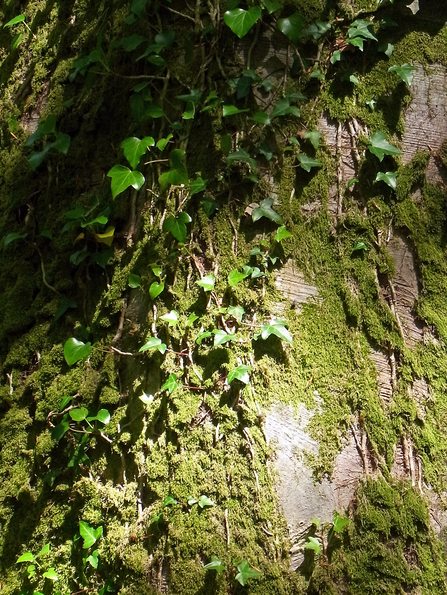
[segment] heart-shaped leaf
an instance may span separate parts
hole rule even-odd
[[[209,291],[213,290],[215,284],[215,280],[214,275],[210,274],[205,276],[201,279],[196,281],[196,284],[203,288],[205,291]]]
[[[163,231],[170,231],[173,236],[181,243],[185,243],[187,235],[187,229],[185,223],[178,217],[169,216],[165,220],[163,224]]]
[[[257,222],[260,218],[265,217],[278,224],[282,224],[283,220],[281,216],[272,209],[273,199],[269,198],[261,201],[259,207],[253,209],[252,214],[252,218],[253,222]]]
[[[145,137],[141,140],[136,137],[129,137],[122,141],[120,147],[123,148],[125,157],[128,161],[133,169],[136,169],[139,163],[141,158],[146,152],[148,147],[154,146],[155,142],[152,137]]]
[[[275,320],[268,324],[262,325],[261,330],[261,336],[263,340],[267,339],[270,335],[274,335],[287,342],[293,345],[293,340],[292,336],[286,327],[286,323],[281,320]]]
[[[78,340],[74,338],[70,338],[65,342],[64,347],[64,356],[67,363],[70,366],[74,365],[77,362],[88,358],[92,350],[90,342],[84,344],[83,342]]]
[[[373,154],[382,162],[385,155],[398,155],[402,154],[402,151],[392,145],[386,140],[386,136],[384,132],[380,131],[371,136],[370,141],[369,151]]]
[[[168,378],[168,379],[162,386],[160,390],[163,391],[163,390],[167,390],[169,394],[171,394],[180,386],[178,382],[177,381],[177,376],[173,373],[171,373]]]
[[[379,172],[376,177],[374,181],[382,181],[384,182],[394,190],[396,190],[397,186],[397,182],[396,173],[398,172],[390,172],[382,173],[384,172]]]
[[[263,111],[258,111],[253,115],[252,120],[253,120],[258,123],[264,125],[269,125],[271,124],[271,120],[267,113]]]
[[[50,567],[45,573],[43,573],[42,577],[49,580],[54,581],[59,580],[59,576],[58,575],[55,571],[54,567]]]
[[[280,242],[284,239],[286,239],[292,236],[292,234],[287,230],[285,226],[281,226],[278,230],[275,236],[275,241]]]
[[[111,187],[113,199],[128,188],[131,187],[138,190],[142,187],[145,181],[144,175],[137,171],[132,171],[127,167],[120,165],[116,165],[108,172],[107,176],[112,178]]]
[[[263,573],[257,569],[253,568],[249,565],[248,561],[244,560],[236,567],[239,571],[235,578],[243,586],[245,586],[247,580],[251,578],[259,578]]]
[[[97,414],[96,416],[97,420],[104,424],[104,425],[108,425],[110,421],[111,417],[109,411],[105,409],[100,409]]]
[[[242,318],[245,313],[245,309],[241,306],[231,306],[227,308],[227,314],[231,316],[240,323],[242,320]]]
[[[60,423],[58,424],[53,428],[51,432],[51,436],[54,440],[59,441],[69,429],[69,418],[68,413],[63,416],[63,417]]]
[[[276,104],[270,116],[272,120],[277,117],[288,115],[293,115],[299,118],[300,114],[300,111],[298,107],[290,105],[290,98],[285,98],[279,100]]]
[[[228,278],[228,285],[232,287],[247,277],[250,273],[246,272],[242,272],[242,273],[238,272],[236,268],[229,273]]]
[[[241,113],[247,112],[249,111],[248,107],[247,109],[240,109],[235,106],[231,105],[224,105],[223,108],[223,117],[226,117],[231,115],[235,115]]]
[[[95,543],[102,533],[102,526],[96,530],[88,525],[89,524],[83,521],[80,521],[79,524],[80,535],[83,540],[83,548],[88,549]],[[98,532],[100,529],[101,531],[100,535]]]
[[[166,350],[167,346],[157,337],[150,337],[148,341],[139,349],[139,352],[142,352],[154,349],[156,349],[162,354],[164,354]]]
[[[84,407],[80,407],[82,408],[77,408],[70,411],[69,410],[69,414],[72,420],[78,422],[82,421],[86,419],[88,415],[88,409]]]
[[[409,86],[411,86],[413,79],[414,74],[413,74],[416,69],[415,67],[407,63],[400,66],[396,65],[389,68],[387,72],[395,72],[401,79],[405,83]]]
[[[317,150],[320,142],[321,134],[318,130],[313,130],[311,131],[306,131],[304,134],[304,138],[309,140],[311,143],[315,150]]]
[[[305,171],[310,172],[311,168],[316,167],[321,167],[322,163],[319,161],[310,157],[304,153],[299,153],[297,157],[300,163],[300,165]]]
[[[150,287],[149,292],[151,299],[154,300],[164,289],[164,284],[162,283],[153,282]]]
[[[224,16],[224,20],[228,27],[240,38],[244,37],[258,20],[261,16],[262,10],[258,5],[247,10],[245,10],[238,8],[225,12]]]
[[[225,570],[226,566],[222,564],[222,563],[216,556],[212,555],[211,558],[211,562],[205,565],[204,568],[207,570],[214,570],[220,575]]]
[[[290,16],[286,18],[279,19],[277,23],[277,27],[291,42],[295,44],[299,42],[301,38],[303,21],[303,16],[296,12]]]
[[[130,273],[129,275],[128,282],[128,286],[131,288],[139,288],[141,285],[141,278],[140,276],[136,274]]]
[[[206,178],[205,180],[200,177],[198,177],[198,178],[190,183],[190,196],[192,196],[205,190],[206,188],[207,182]]]
[[[84,564],[85,566],[88,562],[93,568],[97,568],[98,566],[99,561],[98,558],[98,550],[94,550],[91,555],[90,555],[84,560]]]
[[[216,329],[212,331],[215,336],[214,339],[214,347],[218,347],[224,344],[229,341],[235,340],[236,339],[236,335],[227,333],[224,331],[220,329]]]
[[[309,536],[308,541],[304,546],[305,549],[309,549],[314,551],[317,556],[322,550],[320,543],[316,538]]]
[[[211,507],[215,505],[215,504],[209,497],[205,495],[202,495],[199,497],[198,504],[200,508]]]
[[[178,322],[179,316],[177,311],[173,310],[159,317],[162,320],[167,321],[169,326],[175,326]]]
[[[34,556],[31,552],[27,552],[23,554],[18,558],[17,563],[26,562],[34,562],[36,561]]]
[[[183,162],[185,154],[185,151],[179,149],[175,149],[170,152],[169,160],[171,169],[167,172],[164,173],[159,176],[159,183],[162,190],[166,190],[169,185],[187,185],[189,180],[187,170],[185,165]]]
[[[251,369],[251,367],[246,365],[240,365],[228,374],[227,379],[228,384],[231,384],[232,381],[236,379],[245,384],[249,384],[250,381],[249,372]]]

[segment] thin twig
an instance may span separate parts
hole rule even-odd
[[[164,8],[173,13],[177,15],[185,18],[193,22],[194,23],[196,23],[195,19],[192,17],[183,13],[176,11],[176,10],[165,5],[164,4]]]
[[[40,250],[37,245],[38,244],[34,244],[34,246],[39,254],[41,262],[41,266],[43,282],[45,286],[58,295],[60,295],[60,293],[46,281],[46,278],[44,264],[42,255]]]
[[[129,352],[124,352],[118,349],[113,346],[110,346],[110,349],[115,352],[119,354],[119,355],[132,356],[139,355]]]
[[[225,509],[224,517],[225,523],[226,534],[227,546],[231,545],[230,544],[230,531],[228,519],[228,509]]]

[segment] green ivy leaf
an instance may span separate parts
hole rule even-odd
[[[244,560],[236,567],[239,571],[235,578],[243,586],[245,586],[247,580],[251,578],[259,578],[263,573],[256,569],[252,568],[246,560]]]
[[[252,214],[252,218],[253,222],[257,222],[260,218],[265,217],[278,224],[282,224],[283,220],[281,216],[272,209],[273,199],[269,198],[270,199],[263,199],[258,207],[253,209]]]
[[[376,41],[378,41],[374,34],[373,34],[370,29],[373,23],[362,20],[355,20],[352,24],[348,31],[348,36],[350,41],[355,38],[360,37],[366,39],[370,39]]]
[[[208,338],[212,336],[212,334],[210,331],[206,331],[206,332],[199,333],[196,339],[196,343],[200,346],[203,340],[203,339]]]
[[[232,381],[236,379],[243,383],[247,385],[250,381],[249,372],[251,369],[251,367],[246,365],[240,365],[228,374],[227,379],[228,384],[231,384]]]
[[[25,553],[21,555],[18,559],[16,563],[27,562],[34,562],[36,561],[34,555],[30,552],[25,552]]]
[[[216,556],[212,555],[211,558],[211,562],[205,565],[204,568],[207,570],[215,570],[219,575],[222,574],[226,567]]]
[[[345,526],[349,524],[349,519],[343,519],[338,513],[334,518],[333,523],[333,527],[335,532],[342,532]]]
[[[163,390],[167,390],[169,394],[171,394],[180,386],[178,382],[177,381],[177,376],[173,373],[171,373],[168,378],[168,379],[162,386],[160,390],[163,391]]]
[[[214,289],[215,281],[215,277],[211,274],[205,276],[201,279],[196,281],[196,284],[203,288],[206,291],[210,291]]]
[[[305,171],[310,172],[311,168],[316,167],[321,167],[322,163],[319,161],[310,157],[304,153],[299,153],[297,157],[300,163],[300,165]]]
[[[321,37],[331,29],[331,24],[317,20],[309,26],[303,33],[308,36],[312,36],[316,40]]]
[[[290,16],[286,18],[279,19],[277,23],[277,27],[291,42],[295,44],[299,42],[301,38],[303,21],[303,16],[296,12]]]
[[[287,342],[293,345],[293,340],[292,336],[286,327],[286,323],[281,320],[275,320],[268,324],[263,324],[261,328],[261,336],[263,340],[267,339],[270,335],[274,335]]]
[[[211,507],[215,505],[215,504],[208,496],[204,495],[203,495],[199,497],[198,504],[200,508]]]
[[[102,526],[95,530],[95,529],[91,527],[85,521],[80,521],[79,524],[80,535],[83,540],[83,549],[89,549],[95,543],[102,533]],[[99,529],[101,531],[99,535],[98,533]]]
[[[90,341],[85,344],[81,341],[74,338],[70,338],[65,342],[64,347],[64,356],[66,361],[69,366],[71,366],[81,360],[87,359],[90,355],[92,350]]]
[[[207,181],[206,179],[201,179],[203,178],[199,177],[197,179],[191,182],[189,186],[190,190],[190,195],[191,197],[196,194],[200,193],[206,189]]]
[[[224,344],[229,341],[232,341],[236,339],[236,335],[234,334],[229,334],[224,331],[220,329],[216,329],[212,331],[215,336],[214,339],[214,347],[218,347]]]
[[[271,124],[271,120],[267,113],[263,111],[258,111],[253,115],[252,120],[260,124],[265,125],[269,125]]]
[[[261,16],[262,10],[258,5],[247,10],[245,10],[238,8],[225,12],[224,16],[224,20],[228,27],[240,38],[244,37],[258,20]]]
[[[148,136],[140,140],[139,138],[135,137],[130,137],[123,140],[120,146],[124,151],[124,155],[130,164],[133,169],[136,169],[140,162],[141,158],[146,152],[149,147],[154,146],[155,142],[153,138]]]
[[[189,180],[188,173],[185,165],[183,162],[185,154],[185,151],[179,149],[175,149],[170,152],[169,160],[171,168],[168,172],[161,174],[159,178],[159,183],[162,190],[166,190],[169,185],[187,185]]]
[[[245,162],[249,164],[252,171],[256,171],[257,167],[256,160],[250,157],[249,153],[243,149],[239,149],[239,150],[228,155],[227,160],[227,164],[229,168],[234,162]]]
[[[242,320],[242,318],[245,313],[245,309],[241,306],[231,306],[227,308],[227,314],[233,317],[236,321],[240,323]]]
[[[280,242],[284,239],[286,239],[293,236],[292,235],[288,230],[287,230],[285,226],[281,226],[278,230],[275,236],[275,241]]]
[[[304,546],[305,549],[310,549],[314,551],[317,556],[322,550],[322,548],[319,542],[316,538],[309,536],[308,541]]]
[[[231,288],[247,277],[250,273],[245,273],[247,272],[239,273],[236,268],[229,273],[228,278],[228,283]]]
[[[167,346],[157,337],[150,337],[148,341],[139,349],[139,352],[142,352],[154,349],[156,349],[162,354],[164,354],[166,350]]]
[[[113,199],[121,193],[131,186],[138,191],[142,187],[145,181],[144,175],[137,171],[132,171],[127,167],[120,165],[116,165],[108,172],[107,176],[112,178],[111,188]]]
[[[149,292],[151,299],[154,300],[164,289],[164,284],[162,283],[153,282],[150,287]]]
[[[100,409],[98,412],[96,417],[98,421],[104,424],[104,425],[108,425],[110,422],[111,417],[109,411],[105,409]]]
[[[394,45],[391,45],[393,44],[387,42],[383,42],[378,45],[378,51],[386,54],[388,58],[391,56],[394,50]]]
[[[353,252],[358,251],[368,251],[368,248],[364,241],[358,241],[355,245],[353,249]]]
[[[139,275],[130,273],[129,275],[128,282],[128,286],[131,288],[139,288],[141,285],[141,278]]]
[[[291,101],[287,96],[286,98],[280,99],[276,104],[270,116],[272,120],[277,117],[288,115],[293,115],[300,118],[300,111],[298,107],[290,105]]]
[[[97,569],[99,560],[98,559],[98,550],[95,550],[85,559],[84,564],[90,563],[93,568]]]
[[[314,130],[310,131],[306,131],[304,134],[304,138],[309,140],[314,148],[316,150],[317,150],[320,142],[321,137],[321,133],[317,130]]]
[[[176,218],[170,216],[166,218],[163,224],[163,231],[170,231],[173,236],[181,243],[185,243],[187,235],[187,231],[186,224],[191,222],[191,218],[186,212],[180,212]]]
[[[20,239],[25,239],[28,235],[28,233],[24,233],[14,232],[12,233],[7,235],[4,239],[4,246],[6,247],[11,243],[16,241]]]
[[[163,502],[163,507],[167,507],[168,506],[177,504],[179,502],[170,494],[166,496]]]
[[[388,69],[388,72],[394,72],[400,77],[403,82],[409,86],[411,86],[413,79],[413,74],[416,69],[415,67],[407,63],[400,66],[396,65],[392,66]]]
[[[42,548],[36,556],[36,558],[40,557],[47,554],[50,550],[50,544],[48,543]]]
[[[369,151],[373,154],[382,162],[385,155],[399,155],[403,152],[386,141],[386,136],[384,132],[379,131],[372,135],[370,141]]]
[[[396,190],[397,186],[397,182],[396,173],[398,172],[390,172],[382,173],[384,172],[379,172],[376,177],[374,181],[382,181],[384,182],[390,187],[394,190]]]
[[[330,59],[330,63],[333,64],[334,64],[342,60],[342,52],[339,50],[335,50],[332,55]]]
[[[161,316],[160,315],[160,319],[165,321],[168,322],[169,327],[174,326],[178,323],[179,316],[177,311],[173,310]]]
[[[59,441],[69,429],[69,419],[68,413],[63,416],[63,417],[60,423],[58,424],[52,429],[51,434],[52,439]]]
[[[212,199],[206,198],[201,201],[202,208],[209,219],[211,216],[221,208],[221,204],[217,202]]]
[[[50,567],[45,573],[43,573],[42,577],[49,580],[54,581],[59,580],[59,576],[58,575],[55,571],[54,567]]]

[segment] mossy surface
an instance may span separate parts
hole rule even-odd
[[[0,520],[0,569],[2,594],[69,592],[194,595],[237,593],[280,595],[312,593],[445,593],[445,564],[422,494],[389,478],[396,443],[409,436],[422,462],[425,482],[440,494],[446,489],[444,463],[447,452],[446,335],[445,188],[425,181],[429,152],[420,153],[406,166],[388,156],[383,165],[399,172],[396,193],[371,181],[380,169],[361,138],[357,187],[344,193],[343,216],[336,221],[327,208],[338,176],[334,151],[323,139],[317,151],[303,138],[301,148],[322,163],[309,173],[296,166],[297,143],[283,150],[303,126],[315,127],[322,113],[342,122],[356,118],[372,132],[381,130],[397,145],[404,134],[404,109],[411,103],[411,91],[387,70],[391,63],[447,64],[447,30],[435,21],[400,19],[398,28],[381,28],[375,19],[373,33],[396,47],[390,60],[369,40],[364,51],[348,49],[339,64],[329,65],[334,42],[345,37],[354,15],[373,16],[376,1],[336,2],[289,0],[279,16],[300,12],[305,28],[315,20],[331,21],[331,28],[320,49],[310,38],[299,47],[306,67],[295,64],[286,78],[273,83],[273,99],[284,91],[306,93],[299,122],[292,116],[275,118],[271,127],[254,126],[244,113],[223,119],[220,105],[201,113],[204,98],[214,90],[221,101],[254,111],[259,108],[251,94],[238,100],[225,78],[242,75],[241,49],[216,9],[199,5],[198,17],[179,1],[165,6],[149,2],[141,19],[131,17],[139,2],[32,2],[0,6],[2,24],[22,10],[32,34],[21,24],[0,30],[0,231],[3,238],[16,231],[24,237],[4,243],[0,256]],[[378,466],[377,475],[361,484],[343,539],[326,564],[307,559],[307,568],[290,572],[288,530],[276,498],[272,451],[265,442],[264,413],[276,402],[318,409],[308,428],[321,447],[310,461],[316,480],[329,475],[351,424],[360,419]],[[409,351],[392,312],[381,293],[378,276],[392,279],[395,265],[377,234],[391,224],[406,232],[414,246],[422,284],[416,314],[433,330],[434,340]],[[164,152],[152,147],[139,167],[147,179],[141,191],[127,190],[112,201],[107,173],[116,163],[126,164],[119,144],[129,136],[164,138],[174,134]],[[189,178],[207,178],[207,192],[189,198],[184,187],[161,191],[157,180],[172,147],[185,150]],[[59,442],[52,437],[52,427],[61,421],[60,402],[66,395],[92,415],[107,408],[112,419],[83,446],[86,422],[76,422]],[[321,296],[296,311],[276,289],[274,272],[291,259]],[[28,166],[31,150],[42,150],[51,137],[27,148],[25,139],[51,114],[57,115],[57,130],[72,137],[67,156],[52,150],[34,173]],[[396,352],[398,370],[397,386],[387,410],[380,399],[370,348]],[[97,204],[92,218],[106,212],[115,234],[110,248],[98,240],[105,227],[95,223],[63,230],[74,209]],[[271,196],[292,238],[275,243],[277,225],[263,218],[254,224],[246,207]],[[59,577],[54,587],[40,576],[28,581],[20,554],[36,552],[50,543],[39,573],[53,566]],[[183,208],[192,216],[185,244],[179,246],[162,222]],[[138,58],[162,30],[177,33],[173,46],[158,49],[167,67]],[[69,336],[94,344],[89,359],[68,367],[62,347]],[[148,109],[149,99],[135,99],[134,86],[143,81],[168,118],[135,117],[135,105]],[[266,340],[256,335],[261,325],[280,313],[294,339],[292,346],[273,335]],[[245,160],[228,167],[220,139],[230,134],[232,151],[242,148],[259,161],[255,172]],[[407,393],[413,380],[424,378],[432,391],[423,416]],[[85,553],[78,535],[81,520],[104,531],[94,547]],[[245,559],[264,573],[243,587],[235,581],[235,565]],[[265,274],[230,287],[227,274],[248,264]],[[186,103],[176,97],[200,89],[203,99],[192,121],[183,115]],[[250,366],[250,384],[225,381],[228,373],[242,363]],[[237,338],[219,347],[201,333],[225,329]],[[168,347],[167,353],[137,351],[155,333]],[[195,282],[211,272],[217,277],[213,293],[203,291]],[[214,554],[227,566],[222,575],[203,569]],[[317,54],[327,79],[321,82],[309,77]],[[74,76],[73,59],[89,55],[93,62]],[[179,324],[170,328],[160,317],[174,309],[179,313]],[[225,313],[226,308],[238,305],[246,310],[241,322]],[[208,218],[201,203],[204,198],[217,202],[218,211]],[[172,373],[180,385],[171,393],[160,389]],[[162,280],[165,290],[155,299],[149,298],[151,285]],[[360,79],[357,86],[339,79],[347,68]],[[272,147],[272,160],[257,152],[261,141]],[[138,49],[126,51],[131,34],[142,37]],[[98,548],[98,569],[82,560]],[[187,502],[204,495],[215,503],[209,507]],[[141,276],[141,288],[129,288],[129,273]],[[316,201],[320,206],[310,215],[301,207]],[[14,34],[25,33],[17,49],[11,47]],[[399,18],[390,5],[378,15]],[[274,29],[276,15],[263,18]],[[353,250],[360,240],[368,250]],[[72,255],[87,249],[87,259]],[[374,111],[365,103],[375,98]],[[419,187],[418,202],[411,195]]]

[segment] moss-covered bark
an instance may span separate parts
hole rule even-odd
[[[377,7],[377,0],[289,0],[278,10],[268,1],[261,20],[240,42],[223,21],[226,3],[143,2],[31,1],[0,6],[2,24],[22,13],[31,31],[22,23],[0,29],[0,229],[4,239],[0,259],[0,570],[2,594],[91,592],[199,594],[254,593],[442,594],[446,592],[444,548],[432,529],[426,496],[430,489],[442,503],[446,487],[446,320],[445,187],[424,175],[434,157],[444,177],[443,153],[420,151],[409,162],[387,156],[381,165],[368,150],[368,135],[381,130],[397,146],[405,133],[405,109],[412,102],[412,89],[387,69],[392,64],[447,65],[447,30],[426,3],[414,17],[400,0]],[[326,526],[317,534],[328,548],[316,557],[307,549],[304,564],[294,573],[289,568],[290,537],[275,489],[274,448],[267,444],[264,423],[269,407],[277,402],[317,409],[308,429],[321,448],[309,461],[317,481],[332,474],[335,458],[352,427],[365,437],[367,470],[347,513],[351,522],[339,536]],[[384,292],[397,272],[385,238],[392,229],[404,234],[414,249],[420,292],[414,310],[418,322],[430,329],[425,341],[409,346],[392,302]],[[112,200],[108,173],[115,164],[128,165],[119,144],[130,137],[168,139],[167,148],[151,146],[136,169],[146,177],[140,190],[129,188]],[[360,123],[360,133],[352,137],[356,185],[349,188],[341,173],[340,149],[323,136],[317,149],[303,135],[321,125],[321,116],[344,124]],[[321,296],[296,310],[275,287],[275,273],[291,260]],[[398,482],[393,474],[396,445],[411,443],[423,473]],[[381,399],[371,348],[388,354],[393,365],[393,394],[388,404]],[[250,209],[270,197],[291,237],[276,242],[277,224],[264,217],[254,222]],[[296,46],[276,30],[277,20],[300,13],[304,32]],[[173,150],[184,151],[189,181],[206,180],[206,191],[192,192],[181,164],[165,188],[161,175],[175,168]],[[69,366],[63,352],[69,337],[93,345],[89,357]],[[166,220],[183,211],[192,216],[182,243],[166,229]],[[261,334],[261,325],[284,318],[294,344]],[[28,158],[64,134],[71,137],[68,153],[53,146],[33,172]],[[363,50],[346,42],[357,18],[371,24]],[[250,118],[261,109],[268,113],[284,95],[295,109],[270,121]],[[93,416],[103,408],[111,414],[110,423],[88,422],[71,420],[70,413],[83,407]],[[239,562],[246,560],[263,574],[242,587],[235,579]],[[95,545],[83,551],[78,522],[104,530]],[[50,116],[56,116],[56,129],[30,147],[27,139]],[[24,552],[38,553],[48,542],[51,547],[28,577],[29,562],[16,563]],[[431,395],[422,405],[410,396],[414,380],[425,380]],[[226,381],[228,374],[240,365],[249,366],[250,383]],[[248,265],[259,268],[237,284],[231,287],[227,275]],[[168,350],[138,352],[151,336],[160,337]],[[397,171],[397,188],[374,181],[378,172]],[[321,163],[307,172],[297,166],[300,151]],[[332,25],[316,39],[304,31],[316,21]],[[210,273],[217,279],[213,291],[204,291],[196,282]],[[226,567],[222,575],[203,567],[216,555]],[[66,412],[70,429],[58,440],[54,430]],[[283,69],[267,70],[273,53],[283,56]],[[214,330],[225,331],[231,340],[215,347]],[[236,105],[242,113],[223,117],[222,105]],[[175,309],[178,323],[170,327],[162,316]],[[140,287],[129,287],[129,274],[140,276]],[[164,290],[152,300],[153,283],[163,283]],[[203,494],[212,500],[212,506],[194,504]],[[172,392],[162,386],[174,377],[178,385]],[[97,549],[98,568],[85,559]],[[243,83],[252,78],[253,86],[244,97]],[[58,581],[42,577],[52,567]],[[74,209],[94,209],[83,218]],[[381,50],[395,46],[391,59]],[[243,317],[227,308],[243,307]]]

